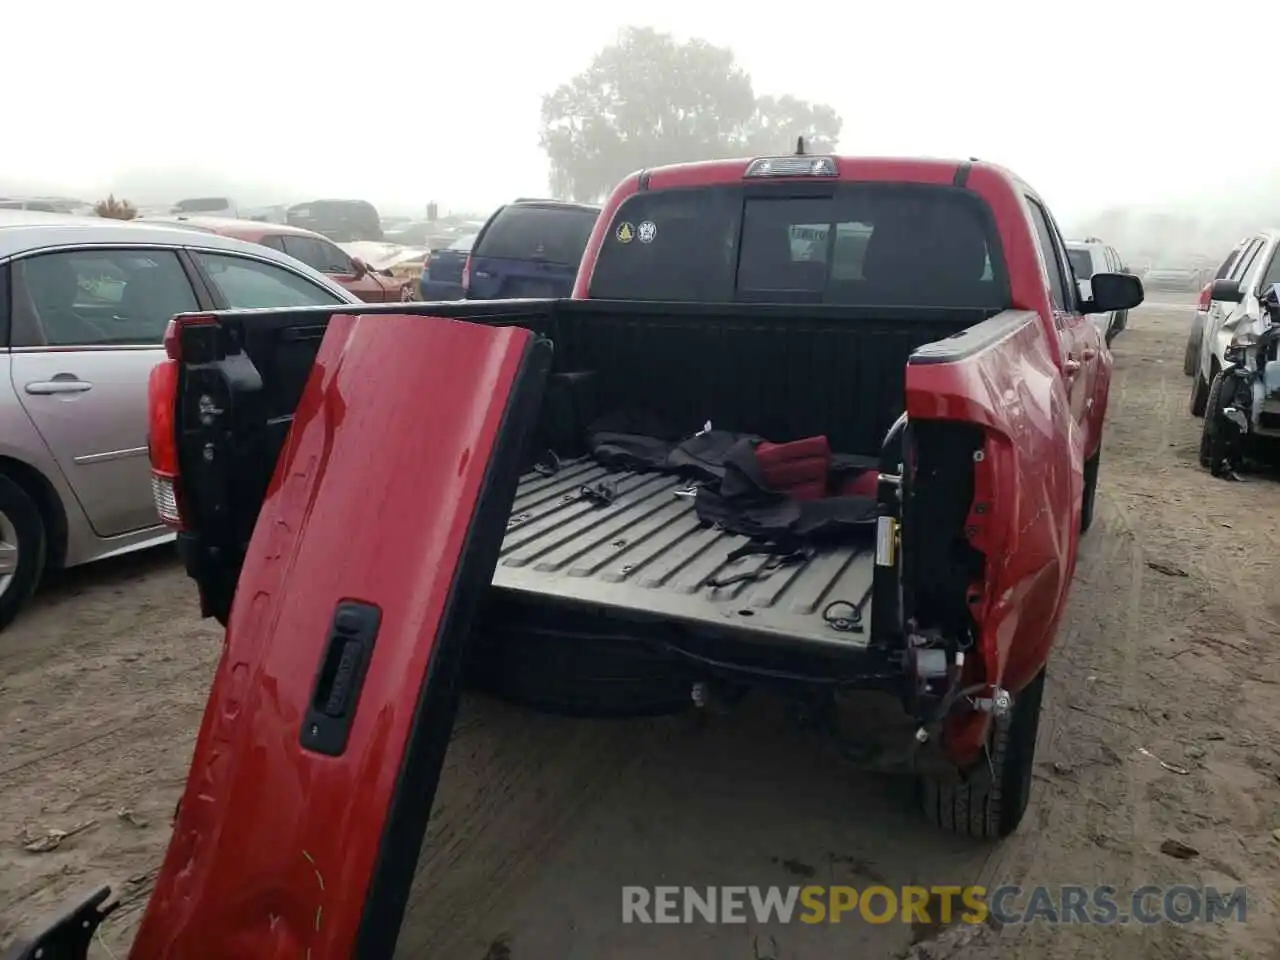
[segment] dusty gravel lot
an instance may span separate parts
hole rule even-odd
[[[1271,957],[1280,945],[1276,910],[1280,817],[1279,601],[1274,586],[1280,543],[1280,481],[1262,476],[1235,485],[1209,478],[1194,462],[1199,423],[1188,416],[1180,359],[1190,306],[1151,304],[1135,313],[1118,345],[1097,522],[1082,550],[1071,607],[1051,669],[1032,809],[1016,838],[992,850],[941,836],[913,818],[904,785],[842,768],[826,745],[809,742],[764,703],[698,727],[686,719],[586,724],[536,716],[479,698],[464,702],[402,940],[401,955],[446,960],[656,958],[766,960],[909,955],[964,958]],[[69,895],[105,879],[120,882],[125,903],[104,929],[97,957],[124,957],[164,848],[219,644],[217,628],[196,618],[194,592],[168,553],[163,552],[68,574],[0,639],[0,945]],[[1151,882],[1249,886],[1247,924],[979,929],[943,932],[848,921],[829,927],[622,927],[621,884],[792,884],[1110,884],[1124,890]],[[1165,840],[1179,840],[1196,851],[1187,861],[1160,852]],[[71,834],[41,853],[53,829]]]

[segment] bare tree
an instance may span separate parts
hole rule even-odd
[[[111,193],[107,198],[96,203],[93,210],[99,217],[124,220],[130,220],[138,217],[138,211],[129,201],[122,199],[118,200]]]

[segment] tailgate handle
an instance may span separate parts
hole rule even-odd
[[[331,756],[340,756],[345,750],[361,690],[380,624],[381,612],[378,607],[358,601],[346,600],[339,603],[331,623],[310,702],[301,728],[300,743],[306,749]]]

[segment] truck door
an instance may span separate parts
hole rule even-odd
[[[487,326],[432,317],[381,314],[332,318],[254,528],[170,845],[130,956],[137,959],[230,957],[376,960],[392,956],[452,726],[458,664],[474,609],[491,579],[514,493],[526,436],[535,421],[550,357],[550,345],[520,327]]]
[[[1096,448],[1097,438],[1091,436],[1096,382],[1102,343],[1097,327],[1080,312],[1079,294],[1075,286],[1063,244],[1047,211],[1035,198],[1027,197],[1040,249],[1048,276],[1055,324],[1061,344],[1064,363],[1063,372],[1073,418],[1080,430],[1086,457]]]

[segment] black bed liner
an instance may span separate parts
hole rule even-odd
[[[692,497],[677,495],[688,487],[686,481],[666,474],[613,472],[589,459],[565,462],[551,477],[535,472],[522,476],[493,580],[493,587],[546,599],[572,602],[635,617],[677,621],[686,628],[759,634],[766,638],[845,649],[864,649],[869,641],[870,602],[862,608],[863,633],[839,628],[828,621],[843,617],[867,594],[875,567],[872,532],[859,542],[817,548],[809,560],[775,569],[762,578],[720,587],[709,586],[707,581],[767,566],[772,558],[756,554],[731,562],[730,553],[747,542],[745,538],[699,524]],[[607,505],[580,495],[581,489],[607,482],[617,493]],[[826,618],[823,614],[834,601],[843,601]]]

